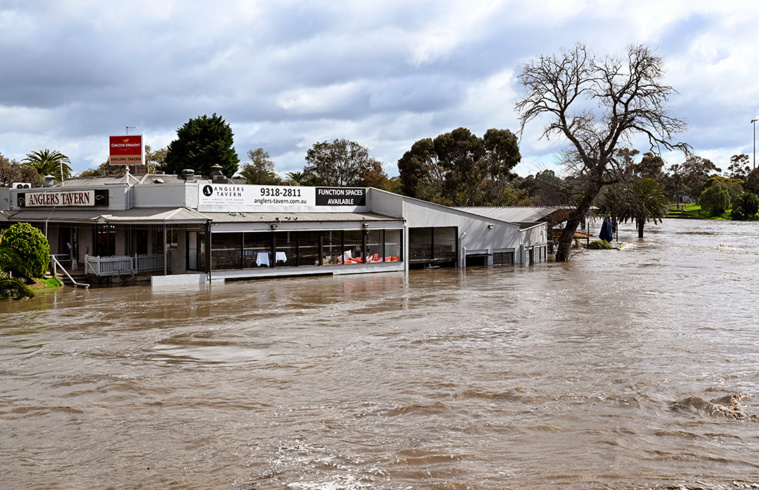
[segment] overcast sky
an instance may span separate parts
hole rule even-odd
[[[671,99],[672,114],[686,120],[689,129],[678,138],[691,144],[696,152],[726,169],[731,155],[744,152],[753,157],[753,124],[759,105],[758,28],[759,2],[751,1],[509,1],[385,0],[365,1],[216,0],[210,3],[166,0],[107,2],[100,0],[0,0],[0,154],[19,161],[32,151],[50,148],[70,156],[75,173],[98,165],[108,158],[108,135],[141,134],[154,149],[164,147],[176,137],[176,130],[193,117],[218,113],[231,125],[241,163],[247,161],[247,151],[260,147],[269,152],[279,173],[303,169],[306,150],[319,141],[346,138],[368,147],[390,175],[397,175],[396,162],[415,141],[465,126],[481,137],[488,128],[519,130],[513,104],[521,92],[516,76],[525,62],[541,54],[552,55],[581,41],[598,54],[624,55],[627,45],[646,43],[665,59],[666,81],[680,93]],[[559,171],[556,155],[565,142],[538,140],[541,123],[531,123],[521,138],[522,162],[516,170],[522,176],[547,168]],[[664,155],[668,165],[684,160],[680,154]]]

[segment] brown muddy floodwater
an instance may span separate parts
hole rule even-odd
[[[583,251],[568,264],[544,264],[527,268],[412,271],[407,277],[399,274],[238,282],[205,289],[152,290],[147,287],[57,291],[26,301],[0,301],[0,486],[7,488],[234,488],[242,489],[477,488],[759,488],[759,327],[757,323],[759,280],[758,224],[673,221],[650,227],[641,243],[628,225],[620,237],[631,244],[619,251]]]

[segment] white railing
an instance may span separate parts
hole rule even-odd
[[[98,256],[85,256],[85,272],[94,274],[100,276],[114,276],[134,273],[164,271],[164,256],[161,254],[153,255],[117,256],[102,257]]]
[[[82,286],[88,289],[90,284],[84,283],[80,283],[73,279],[73,278],[59,262],[55,255],[50,255],[53,273],[56,277],[58,274],[58,266],[72,283],[76,287]]]

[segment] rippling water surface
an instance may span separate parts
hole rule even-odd
[[[406,278],[401,274],[273,280],[233,283],[201,290],[133,288],[57,291],[26,301],[0,303],[0,476],[4,488],[164,488],[168,487],[264,489],[448,488],[759,488],[759,342],[758,308],[759,262],[755,224],[671,221],[649,228],[641,243],[629,227],[620,234],[630,245],[615,251],[584,251],[567,264],[543,264],[528,268],[412,271]]]

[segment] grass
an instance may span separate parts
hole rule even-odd
[[[30,287],[37,289],[53,289],[61,287],[62,283],[58,279],[54,277],[48,277],[44,278],[39,278],[35,279],[35,284]]]
[[[712,220],[731,220],[731,209],[728,209],[726,212],[719,216],[713,216],[706,212],[701,210],[701,205],[697,203],[688,203],[681,205],[680,211],[675,204],[671,204],[670,207],[669,212],[666,217],[671,218],[701,219]]]

